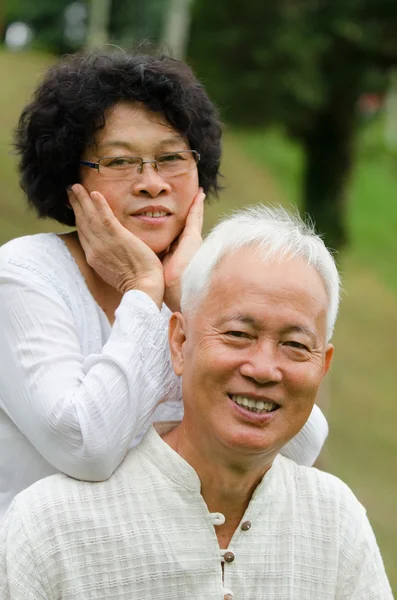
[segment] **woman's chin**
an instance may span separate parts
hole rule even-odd
[[[148,235],[142,232],[132,231],[138,238],[142,241],[161,259],[168,252],[171,245],[175,238],[170,236],[162,236],[158,235],[156,236]]]
[[[128,230],[139,239],[147,246],[157,255],[165,254],[169,247],[171,242],[167,239],[163,239],[158,235],[151,235],[146,232],[139,229],[135,227],[127,227]],[[126,225],[123,223],[124,227]]]
[[[147,241],[148,240],[143,239],[142,241],[144,241],[149,248],[157,255],[160,260],[162,260],[167,253],[170,247],[170,243],[167,244],[167,245],[159,243]]]

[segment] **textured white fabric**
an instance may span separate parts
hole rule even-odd
[[[14,496],[37,480],[60,471],[78,479],[91,480],[105,480],[120,463],[129,448],[138,442],[152,421],[179,420],[182,414],[180,383],[170,365],[167,335],[169,312],[165,306],[161,312],[147,295],[135,290],[125,294],[117,311],[113,328],[91,295],[75,262],[61,238],[54,234],[39,234],[13,240],[0,248],[0,519]],[[303,464],[313,464],[327,436],[328,425],[320,410],[316,407],[303,431],[285,447],[285,454]]]
[[[392,596],[377,545],[363,508],[346,485],[336,478],[312,468],[302,467],[283,457],[278,457],[257,488],[242,520],[251,522],[251,529],[237,528],[228,549],[236,554],[234,562],[224,562],[223,582],[221,565],[224,552],[219,548],[215,530],[223,515],[209,512],[200,492],[200,482],[195,471],[150,428],[140,445],[133,449],[108,481],[94,484],[72,480],[62,475],[55,475],[37,483],[17,496],[7,513],[0,532],[0,596],[2,600],[112,600],[170,600],[183,599],[222,600],[227,592],[236,600],[391,600]]]

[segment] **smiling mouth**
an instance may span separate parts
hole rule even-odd
[[[249,397],[241,395],[236,395],[228,394],[230,399],[237,404],[250,411],[256,413],[264,414],[266,413],[273,412],[279,408],[278,404],[271,402],[266,402],[262,400],[255,400]]]
[[[133,216],[140,217],[157,218],[162,217],[169,216],[171,213],[163,211],[145,211],[147,212],[142,212],[133,214]]]

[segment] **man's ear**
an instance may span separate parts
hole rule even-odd
[[[175,312],[171,317],[169,324],[169,329],[168,336],[172,362],[175,374],[181,376],[183,372],[183,366],[184,362],[183,355],[183,346],[186,339],[186,321],[184,317],[181,313]]]
[[[334,353],[334,347],[332,344],[328,344],[325,353],[324,371],[323,375],[325,376],[328,372],[331,365],[332,360]]]

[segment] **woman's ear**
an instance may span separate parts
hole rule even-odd
[[[169,329],[168,336],[172,362],[174,371],[176,375],[181,376],[183,372],[184,359],[183,358],[183,346],[186,339],[186,321],[183,315],[176,311],[171,317],[169,324]]]

